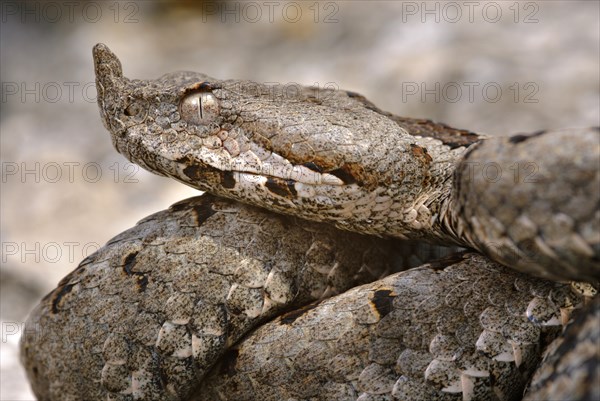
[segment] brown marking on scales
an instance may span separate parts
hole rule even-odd
[[[295,165],[304,165],[314,171],[322,172],[336,169],[340,167],[341,160],[337,157],[327,157],[314,155],[298,154],[292,151],[293,143],[280,141],[279,143],[276,138],[286,138],[285,132],[278,127],[274,126],[263,126],[268,123],[261,122],[260,126],[253,123],[244,123],[241,127],[245,130],[248,139],[257,144],[265,151],[277,154]]]
[[[432,178],[431,173],[430,166],[433,160],[430,154],[428,153],[427,148],[419,146],[415,144],[410,144],[410,150],[415,159],[419,161],[423,166],[423,173],[421,185],[424,187],[428,187],[431,183]]]
[[[354,174],[356,174],[352,170],[352,166],[345,165],[341,168],[329,171],[328,173],[335,176],[340,179],[346,184],[351,184],[358,183],[360,186],[362,183],[358,181]]]
[[[375,174],[369,174],[365,171],[364,166],[358,163],[346,163],[340,167],[326,172],[327,173],[335,176],[342,180],[346,185],[355,184],[365,188],[367,190],[371,190],[380,185],[384,177],[379,177]]]
[[[280,178],[274,177],[267,177],[267,181],[265,185],[270,192],[288,199],[294,199],[297,197],[297,193],[294,187],[295,181],[291,180],[285,180]]]
[[[136,258],[139,252],[135,251],[131,253],[130,253],[124,258],[122,263],[123,269],[124,272],[129,276],[134,274],[136,273],[132,270],[136,263]]]
[[[71,272],[58,283],[57,289],[49,293],[42,298],[43,302],[47,301],[54,296],[54,300],[52,302],[52,310],[54,314],[58,311],[56,307],[63,295],[70,291],[74,283],[80,282],[80,276],[86,277],[86,270],[88,265],[96,261],[98,254],[97,252],[88,256],[78,265],[76,269]]]
[[[148,282],[149,282],[149,277],[144,274],[139,273],[139,274],[136,275],[137,282],[136,283],[138,287],[138,292],[143,292],[146,290]]]
[[[221,184],[222,184],[224,188],[231,189],[235,187],[236,182],[232,171],[224,171],[221,177]]]
[[[323,168],[312,161],[301,164],[305,167],[315,172],[321,173],[323,172]]]
[[[397,125],[405,130],[410,134],[416,136],[429,137],[437,139],[447,146],[453,149],[460,147],[468,147],[482,138],[478,134],[464,129],[459,129],[451,127],[443,123],[438,123],[428,119],[420,119],[397,116],[389,112],[381,110],[363,97],[359,96],[350,96],[357,98],[363,103],[366,108],[385,116],[394,121]]]
[[[385,177],[378,177],[373,174],[367,174],[363,166],[359,163],[347,163],[340,165],[340,160],[336,157],[327,157],[312,155],[307,162],[306,155],[296,154],[292,152],[292,143],[279,144],[276,150],[270,138],[276,137],[279,133],[276,128],[268,130],[270,137],[262,135],[254,130],[251,124],[245,127],[248,131],[250,139],[261,146],[265,150],[279,155],[295,165],[302,165],[313,171],[320,173],[328,173],[341,179],[346,185],[355,184],[363,187],[368,190],[372,190],[382,184],[387,184],[389,179],[386,181]]]
[[[183,172],[187,177],[193,180],[199,180],[203,178],[206,174],[204,167],[206,167],[201,164],[192,164],[187,156],[183,158],[176,161],[185,165]]]
[[[184,157],[177,159],[176,162],[185,166],[183,169],[183,174],[191,180],[194,181],[194,185],[201,190],[210,190],[212,185],[222,185],[226,188],[229,188],[222,184],[226,181],[229,184],[228,178],[224,177],[225,172],[196,159],[192,160],[189,156],[184,156]],[[176,175],[172,177],[179,179]]]
[[[226,351],[221,360],[220,364],[218,368],[220,373],[226,375],[230,377],[234,376],[237,372],[236,367],[237,360],[239,355],[239,350],[234,348]]]
[[[52,305],[51,309],[52,313],[57,314],[59,310],[58,307],[62,300],[64,296],[71,292],[75,284],[69,283],[57,288],[52,294],[54,294],[54,297],[52,301]]]
[[[132,277],[136,280],[136,284],[139,292],[143,292],[146,290],[148,282],[148,277],[143,273],[134,271],[133,269],[136,263],[136,259],[138,254],[137,250],[128,254],[123,260],[122,264],[123,270],[127,275]]]
[[[346,163],[340,167],[340,162],[337,158],[312,155],[308,161],[306,155],[295,154],[292,150],[292,143],[279,143],[276,149],[270,139],[282,134],[276,127],[266,131],[266,136],[258,132],[250,124],[246,127],[248,134],[248,138],[260,145],[261,148],[268,152],[275,153],[279,155],[293,164],[304,166],[313,171],[320,173],[329,173],[339,178],[346,184],[356,183],[362,186],[369,182],[372,187],[377,187],[376,179],[367,180],[364,172],[364,168],[357,163]]]
[[[194,202],[192,208],[195,218],[197,226],[199,227],[213,215],[217,212],[214,210],[213,205],[217,199],[213,195],[207,194],[197,198],[200,202]],[[190,208],[189,207],[189,202],[181,202],[186,209]],[[171,208],[178,205],[179,204],[174,204]]]
[[[548,131],[545,130],[541,130],[536,132],[528,134],[516,134],[510,137],[509,140],[510,143],[515,144],[520,143],[532,138],[542,135]]]
[[[389,289],[377,289],[373,294],[369,301],[374,309],[377,313],[380,319],[384,317],[388,314],[393,310],[393,300],[397,295],[393,290]]]
[[[221,85],[212,83],[206,81],[202,81],[192,85],[190,87],[186,88],[186,93],[188,93],[194,91],[198,91],[207,92],[212,91],[212,90],[221,88]]]
[[[429,165],[433,160],[433,159],[429,153],[428,154],[427,148],[419,146],[415,144],[410,144],[411,151],[412,153],[415,157],[423,162],[423,164]]]

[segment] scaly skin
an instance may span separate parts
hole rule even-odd
[[[428,121],[397,117],[376,108],[363,97],[352,92],[280,85],[270,86],[247,81],[214,79],[200,73],[186,72],[168,74],[156,80],[130,80],[124,77],[119,59],[102,43],[93,48],[101,116],[117,150],[131,161],[155,173],[171,177],[199,189],[275,211],[333,224],[340,228],[369,234],[452,243],[475,248],[497,261],[534,275],[557,280],[597,281],[600,276],[600,169],[599,129],[586,129],[541,132],[528,137],[521,134],[507,139],[480,140],[481,136]]]
[[[345,91],[323,90],[299,86],[270,86],[247,81],[213,79],[203,74],[188,72],[168,74],[156,80],[130,80],[123,77],[120,62],[104,45],[94,47],[99,104],[103,121],[110,133],[116,149],[131,161],[157,174],[169,176],[201,190],[260,206],[270,210],[334,224],[340,228],[366,233],[416,239],[425,238],[464,243],[445,231],[439,213],[443,200],[448,198],[454,163],[466,148],[455,141],[469,144],[478,139],[477,135],[418,120],[407,120],[406,127],[420,127],[421,132],[434,136],[438,132],[454,135],[448,145],[431,137],[417,137],[359,95]],[[182,102],[198,93],[208,93],[219,106],[207,110],[201,123],[191,123],[198,115],[183,109]]]
[[[523,135],[484,141],[471,147],[457,168],[454,179],[453,202],[459,209],[455,214],[460,216],[460,235],[469,237],[469,242],[475,243],[475,248],[502,264],[536,276],[556,280],[579,280],[597,282],[600,277],[600,130],[595,128],[540,132],[527,136]]]
[[[387,244],[317,223],[301,222],[297,217],[329,223],[345,230],[387,237],[433,241],[471,247],[512,268],[551,279],[597,281],[600,274],[600,193],[598,187],[600,152],[598,129],[552,131],[494,140],[426,120],[403,118],[381,111],[360,95],[350,92],[217,79],[190,72],[168,74],[157,80],[129,80],[123,76],[119,60],[101,43],[93,48],[101,117],[118,151],[144,168],[214,194],[181,202],[116,237],[68,276],[31,313],[22,342],[22,358],[36,395],[42,400],[140,400],[229,399],[417,399],[518,400],[547,342],[553,339],[583,298],[569,285],[533,278],[511,271],[475,253],[466,253],[441,265],[425,265],[291,312],[248,335],[249,330],[282,312],[340,292],[388,272]],[[204,384],[201,379],[225,352],[225,357]],[[233,199],[268,209],[263,211],[215,196]],[[565,368],[559,380],[580,369]],[[589,343],[591,332],[583,330],[580,337]],[[231,352],[227,348],[248,334]],[[272,210],[295,217],[276,216]]]
[[[420,401],[445,400],[520,400],[526,383],[536,366],[546,341],[555,337],[570,309],[581,302],[581,298],[570,286],[528,277],[494,263],[482,255],[467,253],[392,275],[371,284],[367,284],[298,311],[290,312],[259,328],[241,343],[232,348],[205,379],[194,401],[233,400],[401,400]]]
[[[524,401],[553,400],[586,401],[600,399],[600,298],[597,297],[583,309],[574,314],[574,319],[567,327],[563,336],[558,338],[550,345],[545,353],[544,358],[525,394]]]
[[[101,249],[80,263],[79,267],[61,281],[57,289],[48,294],[30,315],[22,342],[22,359],[38,400],[106,400],[108,395],[115,400],[175,400],[187,397],[203,375],[225,350],[255,326],[282,312],[337,293],[389,273],[388,259],[389,243],[362,235],[337,230],[333,227],[269,213],[236,202],[205,195],[180,202],[169,209],[149,216],[133,228],[113,238]]]

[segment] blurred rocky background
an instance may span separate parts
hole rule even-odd
[[[33,400],[18,361],[17,346],[21,326],[29,310],[88,254],[143,217],[197,192],[175,182],[136,169],[114,151],[97,112],[91,51],[93,44],[104,41],[120,58],[128,78],[152,78],[174,70],[197,70],[218,78],[243,78],[266,82],[299,83],[348,89],[361,93],[383,109],[400,115],[431,118],[455,126],[498,136],[547,128],[599,125],[599,1],[516,2],[308,1],[274,1],[234,2],[109,1],[27,2],[5,1],[1,3],[0,67],[1,81],[0,125],[2,176],[1,191],[1,318],[2,324],[0,400]]]

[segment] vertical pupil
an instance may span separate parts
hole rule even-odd
[[[219,116],[219,112],[218,101],[212,93],[205,92],[203,93],[194,93],[187,96],[181,101],[180,108],[181,116],[189,122],[193,124],[200,125],[206,124],[209,120],[213,120]]]
[[[200,120],[202,120],[203,117],[202,102],[203,104],[202,100],[204,95],[202,94],[198,97],[197,102],[198,102],[197,107],[198,115]]]

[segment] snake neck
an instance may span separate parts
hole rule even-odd
[[[461,216],[460,207],[454,198],[453,194],[449,193],[439,201],[439,212],[435,217],[433,225],[433,231],[440,234],[440,240],[445,242],[450,241],[459,246],[476,249],[480,248],[471,234],[472,231],[467,229],[467,222]]]

